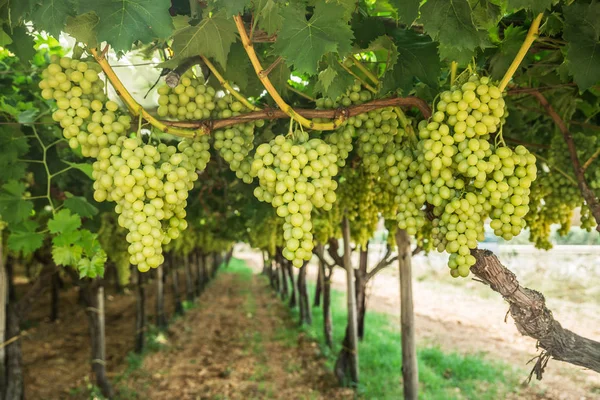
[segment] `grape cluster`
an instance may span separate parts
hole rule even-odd
[[[119,115],[117,102],[109,101],[104,91],[104,85],[98,74],[102,71],[98,64],[76,60],[66,57],[53,57],[52,61],[42,73],[42,79],[39,84],[42,97],[47,100],[55,100],[57,108],[51,117],[63,127],[63,135],[69,142],[70,147],[74,149],[81,147],[82,154],[87,157],[97,157],[101,149],[116,143],[117,138],[129,130],[130,126],[130,117],[125,115]]]
[[[297,267],[301,267],[304,261],[311,259],[313,246],[311,214],[313,207],[330,210],[336,199],[337,182],[331,179],[338,174],[337,158],[329,145],[320,139],[300,140],[296,142],[283,135],[278,135],[268,143],[263,143],[257,147],[251,167],[250,175],[259,179],[259,186],[253,191],[257,199],[271,204],[276,210],[277,215],[286,219],[283,226],[285,245],[283,255]],[[303,136],[300,131],[294,136]]]
[[[128,138],[121,135],[116,144],[101,150],[97,160],[93,165],[94,189],[94,199],[99,202],[107,200],[117,203],[115,210],[119,214],[118,223],[129,231],[126,238],[129,243],[130,262],[143,272],[163,264],[162,246],[177,238],[182,230],[186,229],[187,225],[185,218],[188,193],[198,176],[196,172],[205,168],[209,158],[207,136],[202,136],[196,142],[188,139],[180,141],[177,147],[160,144],[158,146],[144,145],[140,138]]]
[[[210,119],[212,111],[216,109],[215,93],[215,89],[204,84],[194,77],[192,70],[188,70],[182,76],[178,85],[172,88],[165,84],[157,89],[159,93],[157,114],[161,117],[167,117],[182,120],[193,120]]]
[[[100,69],[97,65],[64,57],[52,59],[52,63],[43,71],[40,86],[44,98],[56,100],[57,109],[52,116],[63,128],[63,134],[73,149],[80,147],[83,155],[96,158],[93,164],[94,197],[97,202],[112,201],[117,203],[115,209],[118,214],[118,224],[128,230],[126,237],[128,243],[129,261],[143,271],[159,266],[163,262],[162,245],[177,237],[187,227],[185,208],[189,191],[198,177],[196,171],[204,169],[210,157],[208,136],[202,136],[196,140],[184,139],[175,146],[143,144],[140,137],[128,137],[130,126],[130,117],[120,113],[118,104],[107,99],[102,82],[97,75]],[[181,103],[186,99],[182,96],[192,84],[183,79],[188,85],[176,100]],[[179,86],[173,90],[180,92]]]
[[[419,125],[419,139],[416,163],[409,156],[404,163],[413,166],[420,178],[420,184],[411,181],[402,185],[415,193],[426,200],[421,211],[432,216],[432,244],[440,251],[446,251],[451,254],[449,262],[452,276],[467,276],[476,259],[470,253],[484,237],[484,222],[489,216],[495,234],[509,240],[520,232],[525,225],[524,217],[529,210],[530,187],[537,174],[536,159],[524,146],[518,146],[513,150],[503,145],[494,143],[492,135],[498,134],[502,119],[505,115],[505,104],[500,90],[489,82],[489,78],[473,75],[463,84],[441,94],[434,113],[429,121],[422,121]],[[398,217],[408,229],[413,215]],[[501,142],[501,136],[494,139]]]

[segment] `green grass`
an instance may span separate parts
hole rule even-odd
[[[480,355],[466,355],[455,353],[447,353],[436,347],[418,348],[418,356],[420,391],[419,398],[429,400],[467,399],[488,400],[504,398],[506,394],[518,388],[518,372],[513,367],[486,359]],[[395,320],[386,314],[371,312],[367,314],[365,338],[359,345],[360,381],[357,391],[360,398],[372,400],[395,399],[402,399],[400,335]],[[291,343],[299,331],[303,331],[318,342],[327,361],[327,367],[332,369],[342,341],[347,317],[344,292],[332,291],[332,315],[335,347],[332,351],[324,345],[323,327],[323,317],[321,308],[313,308],[313,325],[291,330],[287,333],[278,332],[278,337]],[[298,318],[298,310],[291,310],[293,317]],[[309,286],[309,293],[314,295],[314,286]]]

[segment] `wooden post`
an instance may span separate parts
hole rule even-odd
[[[87,306],[86,310],[88,314],[90,333],[92,345],[92,369],[96,377],[96,383],[101,390],[103,395],[108,398],[113,398],[113,390],[106,373],[105,340],[104,292],[104,287],[98,282],[90,282],[82,289],[86,291],[86,300]]]
[[[294,275],[294,268],[291,262],[287,262],[285,268],[287,269],[287,273],[290,279],[290,284],[291,292],[290,299],[288,304],[290,308],[293,308],[297,306],[297,301],[298,303],[297,296],[298,298],[297,292],[298,292],[297,288],[297,284]]]
[[[166,329],[167,323],[164,306],[164,286],[163,273],[164,275],[163,265],[160,265],[156,270],[157,291],[156,298],[156,324],[159,329]]]
[[[354,269],[351,260],[350,233],[350,226],[347,217],[344,217],[342,224],[342,230],[344,242],[344,253],[343,257],[347,280],[347,296],[348,318],[349,347],[350,357],[350,376],[353,383],[359,383],[359,361],[358,350],[357,327],[357,310],[354,279]]]
[[[310,304],[310,300],[308,295],[306,274],[307,270],[308,261],[305,261],[299,271],[297,280],[299,297],[300,309],[300,325],[306,324],[311,326],[312,322],[312,316]]]
[[[415,336],[414,311],[412,289],[411,252],[410,243],[410,238],[405,230],[398,229],[396,235],[396,240],[398,251],[398,256],[400,280],[401,316],[402,367],[404,399],[409,400],[417,400],[418,396],[418,371]]]
[[[288,261],[282,258],[281,269],[282,283],[280,295],[282,300],[284,300],[288,297],[289,293],[288,283],[287,276],[287,267]]]
[[[134,351],[139,354],[143,352],[145,341],[146,318],[145,309],[146,295],[145,290],[143,273],[138,270],[137,267],[133,267],[134,271],[137,277],[136,282],[137,286],[136,295],[136,307],[135,330],[135,340]]]
[[[179,278],[175,263],[172,262],[174,258],[171,255],[170,259],[169,268],[171,273],[172,281],[172,286],[174,302],[174,308],[175,314],[181,315],[184,313],[179,286]]]

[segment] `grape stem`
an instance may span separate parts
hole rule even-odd
[[[456,61],[452,61],[451,64],[450,86],[451,85],[453,85],[456,79],[457,69],[458,65]]]
[[[412,96],[407,97],[398,97],[374,100],[370,102],[357,105],[346,108],[331,110],[299,109],[296,111],[310,118],[322,118],[331,119],[338,118],[340,114],[345,115],[347,118],[370,111],[388,107],[415,107],[419,109],[425,119],[431,117],[431,108],[423,99]],[[201,127],[206,127],[212,130],[220,129],[225,127],[261,119],[277,119],[288,118],[291,116],[282,110],[272,109],[267,109],[243,114],[234,117],[209,121],[202,120],[196,121],[161,121],[162,123],[172,126],[191,129]]]
[[[545,162],[548,167],[551,168],[555,170],[561,174],[570,181],[573,185],[577,186],[577,182],[569,175],[563,170],[560,168],[554,165],[547,159],[536,153],[530,151],[536,158],[540,159]]]
[[[312,102],[316,102],[315,98],[314,98],[303,92],[299,90],[288,84],[287,85],[287,89]]]
[[[374,74],[370,71],[363,65],[361,61],[352,56],[350,58],[353,62],[355,66],[373,82],[373,84],[377,85],[379,84],[379,80],[375,74]]]
[[[595,153],[584,163],[582,167],[583,171],[586,171],[588,167],[592,164],[594,160],[600,156],[600,149],[597,149]]]
[[[344,65],[342,61],[338,61],[339,65],[348,73],[356,79],[368,90],[373,94],[377,93],[377,89],[374,88],[368,83],[349,68]]]
[[[531,95],[535,97],[548,113],[560,130],[567,145],[573,168],[579,189],[592,213],[597,224],[596,229],[600,233],[600,204],[594,192],[590,189],[585,177],[585,170],[581,165],[577,152],[576,146],[572,136],[566,124],[545,97],[539,92],[531,92]]]
[[[193,138],[199,134],[205,134],[209,132],[207,128],[202,126],[193,131],[178,128],[169,126],[154,117],[145,110],[132,96],[117,76],[105,57],[104,52],[100,53],[94,47],[89,50],[101,67],[107,78],[111,83],[118,95],[125,103],[130,111],[135,117],[140,116],[153,126],[163,132],[178,136],[189,138]]]
[[[532,23],[522,45],[505,74],[498,86],[501,92],[506,88],[509,82],[523,60],[532,44],[536,39],[539,32],[539,28],[543,13],[539,13]]]
[[[200,56],[202,60],[210,70],[211,72],[219,82],[223,88],[227,90],[234,97],[244,105],[244,106],[253,111],[259,111],[260,109],[251,103],[243,96],[230,85],[219,72],[209,59],[201,54]]]
[[[343,115],[336,116],[335,121],[324,123],[317,123],[297,113],[291,106],[286,103],[271,82],[268,76],[262,76],[263,68],[257,56],[252,43],[249,38],[241,16],[237,14],[234,18],[244,48],[252,64],[257,76],[269,94],[282,111],[290,117],[296,120],[305,127],[315,130],[333,130],[339,127],[347,118]]]

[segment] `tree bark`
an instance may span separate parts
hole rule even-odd
[[[202,252],[201,251],[202,263],[201,261],[202,269],[202,274],[203,280],[202,285],[204,289],[210,280],[211,273],[210,275],[209,271],[209,268],[208,255]]]
[[[163,265],[160,265],[156,270],[157,275],[156,276],[157,287],[156,300],[156,324],[159,329],[163,330],[167,328],[167,322],[164,305],[164,284],[163,273],[164,275]]]
[[[298,302],[297,299],[297,292],[298,292],[297,288],[297,284],[294,275],[294,269],[293,265],[289,262],[285,265],[290,280],[290,284],[291,292],[290,299],[288,305],[291,309],[292,308],[296,307]]]
[[[185,254],[182,258],[183,258],[185,276],[186,298],[188,302],[194,302],[194,291],[192,277],[190,264],[189,260],[190,256]]]
[[[412,290],[411,252],[410,243],[410,238],[405,230],[398,229],[396,235],[396,240],[398,251],[398,256],[400,280],[401,312],[401,331],[402,353],[402,368],[404,399],[415,400],[418,398],[418,370],[416,350],[414,312]]]
[[[104,302],[104,288],[98,281],[88,283],[84,286],[86,306],[86,312],[88,316],[88,320],[91,340],[92,360],[91,359],[92,369],[96,378],[96,383],[105,397],[112,398],[114,394],[106,373],[105,344],[105,325]]]
[[[181,296],[179,289],[179,279],[178,272],[175,266],[175,263],[171,262],[169,267],[171,274],[172,286],[174,301],[174,310],[175,314],[180,315],[184,313]],[[171,261],[173,260],[173,257],[170,257]]]
[[[216,275],[217,271],[219,268],[222,262],[223,258],[221,253],[219,252],[214,252],[213,255],[213,267],[212,271],[211,278],[214,278]]]
[[[331,276],[334,269],[329,269],[329,273],[324,273],[323,290],[323,300],[322,304],[323,310],[323,320],[324,336],[326,345],[331,349],[333,348],[333,329],[331,311]]]
[[[323,289],[324,274],[325,268],[323,261],[319,257],[318,266],[318,274],[317,279],[314,299],[313,303],[313,307],[319,307],[321,304],[321,297]],[[321,249],[317,249],[317,251],[320,251],[320,254],[324,254],[322,248]],[[318,247],[323,245],[317,244]]]
[[[196,284],[195,282],[196,290],[196,295],[199,296],[204,289],[205,283],[205,277],[203,273],[203,264],[205,261],[204,256],[200,252],[200,250],[194,250],[194,256],[196,271]]]
[[[4,400],[20,400],[24,398],[24,379],[22,355],[20,339],[17,339],[5,347],[6,355],[6,382],[4,396]],[[7,339],[18,337],[21,333],[20,326],[20,315],[16,301],[9,301],[7,306],[6,327],[6,335]]]
[[[225,267],[228,267],[232,257],[233,257],[233,249],[234,251],[233,245],[227,252],[225,258]]]
[[[136,302],[135,334],[135,344],[134,348],[136,353],[141,354],[143,351],[145,343],[146,317],[145,311],[146,295],[143,273],[138,270],[137,267],[134,267],[134,272],[137,278]]]
[[[356,385],[359,381],[358,348],[357,325],[357,311],[354,279],[355,275],[351,260],[350,239],[350,228],[348,219],[345,216],[342,222],[342,229],[344,244],[343,265],[346,269],[347,289],[347,299],[348,317],[346,333],[340,353],[336,362],[335,373],[341,383],[345,383],[349,380],[351,384]]]
[[[501,294],[510,306],[509,310],[520,333],[538,340],[538,346],[545,350],[540,355],[532,371],[537,379],[541,379],[548,359],[552,358],[600,372],[600,342],[588,339],[562,327],[560,323],[554,319],[552,313],[546,306],[544,296],[538,292],[520,285],[514,273],[504,267],[493,253],[487,250],[471,250],[476,259],[476,264],[471,267],[471,272],[485,284],[489,285],[491,289]]]
[[[59,317],[60,290],[61,285],[60,276],[58,270],[51,276],[51,286],[50,319],[51,322],[55,322]]]
[[[308,294],[307,285],[307,281],[306,277],[308,261],[305,261],[300,270],[298,274],[298,287],[300,307],[300,325],[306,324],[311,326],[312,322],[312,314],[310,304],[310,299]]]
[[[281,282],[282,283],[280,296],[282,300],[284,300],[288,297],[289,293],[288,282],[288,276],[287,278],[288,272],[287,267],[288,261],[282,259],[282,262],[280,266],[282,279]]]
[[[364,336],[364,332],[366,309],[366,287],[368,282],[367,279],[368,257],[368,242],[365,247],[361,248],[359,260],[359,267],[356,273],[356,279],[355,283],[357,307],[357,331],[359,340],[363,340]]]

